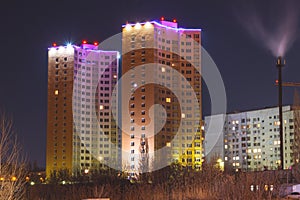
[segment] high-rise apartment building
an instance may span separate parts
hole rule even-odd
[[[122,34],[122,75],[126,81],[122,83],[122,127],[122,166],[128,170],[133,175],[138,172],[143,171],[148,171],[165,166],[173,162],[177,162],[191,168],[200,168],[202,160],[202,140],[201,121],[202,117],[201,86],[201,29],[189,29],[179,28],[176,21],[166,21],[162,20],[159,22],[153,21],[149,22],[123,25]]]
[[[70,45],[64,46],[55,46],[48,49],[48,109],[46,171],[48,178],[52,172],[63,169],[67,169],[74,174],[79,173],[82,171],[96,168],[103,164],[112,163],[116,163],[119,155],[120,141],[115,121],[112,113],[117,111],[117,103],[111,101],[115,84],[118,78],[119,54],[117,51],[104,51],[98,50],[98,44],[88,44],[85,40],[81,46]]]
[[[242,171],[250,171],[271,170],[278,169],[280,162],[280,153],[279,116],[278,106],[272,108],[268,108],[243,112],[233,113],[225,115],[217,115],[205,117],[205,123],[206,137],[204,145],[205,145],[205,154],[208,159],[221,159],[225,166],[225,170]],[[294,163],[293,148],[295,132],[295,111],[289,106],[283,106],[283,114],[284,160],[284,169],[287,169]],[[215,133],[213,127],[217,125],[212,123],[224,123],[223,131],[220,133]],[[207,132],[208,126],[211,126],[210,132]],[[225,118],[225,122],[221,120]]]

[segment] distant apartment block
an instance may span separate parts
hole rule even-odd
[[[225,170],[240,171],[250,171],[271,170],[278,169],[280,162],[280,147],[278,107],[255,110],[242,112],[232,113],[225,115],[215,115],[205,117],[205,125],[206,137],[204,145],[205,147],[205,155],[208,160],[215,159],[220,159],[224,162]],[[288,169],[294,162],[293,150],[295,127],[295,111],[289,106],[283,106],[283,113],[284,153],[284,169]],[[214,127],[218,125],[217,123],[223,123],[223,130],[219,133],[215,132]],[[208,131],[208,127],[211,126],[209,133]]]

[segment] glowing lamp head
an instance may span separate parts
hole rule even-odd
[[[98,46],[100,44],[98,42],[94,42],[94,46]]]
[[[166,19],[163,17],[162,16],[160,20],[163,21]]]
[[[177,23],[177,20],[175,19],[172,20],[174,21],[172,22]]]
[[[279,81],[277,80],[275,82],[277,85]]]
[[[68,48],[72,48],[72,44],[70,43],[69,43],[65,46]]]
[[[132,27],[130,24],[126,24],[125,29],[126,31],[130,31]]]
[[[57,47],[57,43],[53,42],[55,43],[52,43],[53,48],[54,47]]]
[[[83,44],[87,44],[87,40],[83,40],[82,43]]]
[[[136,29],[140,29],[141,28],[141,24],[139,23],[135,23],[137,24],[133,27]]]
[[[145,25],[146,28],[150,28],[151,27],[151,23],[150,22],[146,22]]]

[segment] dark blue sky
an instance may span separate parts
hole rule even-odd
[[[261,13],[261,17],[266,19],[266,26],[277,26],[272,17],[278,13],[273,11],[281,7],[283,3],[290,2],[300,8],[296,1],[290,0],[225,1],[217,0],[174,0],[170,1],[120,0],[111,1],[93,0],[88,1],[70,0],[63,0],[41,1],[36,0],[19,2],[14,0],[2,2],[0,8],[1,35],[0,40],[1,47],[0,52],[1,63],[0,68],[0,107],[5,109],[5,111],[13,115],[15,127],[31,161],[37,160],[40,165],[45,166],[46,122],[47,90],[47,47],[55,41],[62,44],[69,40],[78,43],[83,39],[101,41],[121,31],[121,25],[129,21],[133,22],[158,19],[162,16],[171,19],[176,18],[182,27],[203,28],[202,39],[203,46],[210,54],[216,63],[222,75],[226,88],[228,103],[228,111],[253,109],[268,106],[273,106],[277,104],[277,92],[274,82],[277,76],[277,71],[275,65],[275,58],[265,49],[261,43],[253,39],[241,25],[237,18],[244,13],[243,9],[250,4]],[[284,80],[300,82],[300,57],[300,43],[298,39],[286,55],[287,65],[283,73]],[[292,104],[294,88],[284,88],[284,104]],[[210,114],[210,100],[205,89],[204,94],[204,114]]]

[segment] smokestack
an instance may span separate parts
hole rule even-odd
[[[283,67],[286,63],[285,59],[283,59],[280,55],[277,59],[277,61],[276,66],[279,67]]]
[[[279,124],[280,136],[280,169],[283,170],[284,168],[284,148],[283,131],[283,124],[282,107],[282,69],[284,66],[286,62],[280,55],[277,59],[277,61],[276,65],[278,69],[278,100],[279,114],[279,118],[280,126]]]

